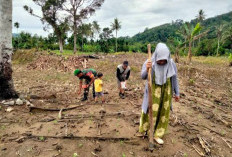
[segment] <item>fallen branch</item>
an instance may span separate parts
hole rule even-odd
[[[227,126],[230,126],[229,122],[228,122],[225,120],[220,116],[214,113],[214,114],[217,118],[219,120],[224,124]]]
[[[98,121],[95,123],[97,123],[98,135],[99,136],[101,136],[101,127],[100,129],[101,125],[101,123],[100,125]]]
[[[206,126],[200,125],[203,127],[211,131],[212,132],[213,132],[221,136],[222,136],[221,133],[218,132]]]
[[[192,146],[195,150],[200,156],[205,156],[205,154],[198,149],[195,145],[192,145]]]
[[[208,146],[208,142],[204,142],[207,140],[205,140],[199,136],[198,137],[199,141],[203,149],[205,150],[206,154],[210,154],[211,152]]]
[[[50,118],[44,119],[40,121],[38,122],[50,122],[56,120],[56,118],[52,118],[54,117]]]
[[[138,106],[136,105],[129,100],[128,102],[133,106]]]
[[[68,134],[68,124],[66,122],[65,129],[65,135],[67,138]]]
[[[140,114],[133,113],[127,114],[123,114],[126,112],[115,112],[117,113],[99,114],[95,115],[87,114],[82,114],[78,115],[70,116],[63,117],[63,119],[71,120],[75,120],[75,119],[79,120],[81,118],[96,118],[100,117],[98,118],[104,117],[108,117],[106,118],[112,117],[125,116],[129,116],[134,115],[139,116]]]
[[[91,136],[51,136],[35,135],[27,135],[25,138],[31,139],[34,138],[40,139],[38,138],[43,137],[46,139],[52,138],[59,139],[81,139],[92,140],[107,141],[127,141],[134,140],[134,138],[118,137],[107,137]]]
[[[29,112],[32,112],[34,110],[49,111],[59,111],[62,109],[57,109],[47,108],[43,108],[31,106],[29,108]],[[63,108],[62,111],[65,111],[75,109],[79,107],[82,107],[86,105],[77,105],[79,106],[75,106],[67,108]]]
[[[4,123],[2,124],[7,123],[18,123],[20,121],[0,121],[0,123]]]

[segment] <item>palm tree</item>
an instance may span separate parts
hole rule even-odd
[[[14,26],[17,30],[17,35],[18,33],[18,29],[20,26],[20,25],[17,21],[16,23],[15,21]]]
[[[17,44],[17,48],[18,48],[19,42],[18,33],[18,29],[20,25],[17,21],[16,23],[15,21],[14,26],[17,30],[17,40],[18,40]]]
[[[93,21],[92,26],[92,35],[94,39],[95,35],[95,34],[99,34],[101,30],[101,29],[98,23],[96,22],[98,21]]]
[[[4,0],[0,0],[0,66],[0,93],[0,99],[7,99],[17,97],[17,93],[15,92],[14,87],[12,76],[12,69],[11,60],[13,52],[12,49],[12,0],[7,0],[9,1]]]
[[[205,14],[203,10],[201,10],[203,9],[199,10],[198,15],[196,16],[198,20],[199,24],[200,23],[205,20],[206,15]]]
[[[115,30],[116,34],[116,44],[115,42],[116,51],[117,53],[117,34],[118,32],[121,28],[121,22],[116,18],[115,18],[113,23],[111,24],[112,30]]]
[[[197,16],[196,16],[198,20],[198,23],[202,24],[202,23],[205,19],[206,16],[203,10],[201,9],[200,9]],[[199,38],[199,44],[201,39],[202,38]],[[200,32],[199,33],[200,35]]]
[[[220,55],[218,54],[219,52],[220,44],[222,36],[222,34],[224,26],[222,25],[218,25],[220,26],[216,27],[216,30],[218,41],[217,51],[216,56]]]

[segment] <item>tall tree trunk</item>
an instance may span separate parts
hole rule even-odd
[[[201,39],[201,37],[199,37],[198,45],[199,43],[200,45]],[[199,32],[199,36],[201,33],[202,32]]]
[[[175,54],[175,62],[178,63],[179,63],[179,48],[177,48]]]
[[[220,41],[218,37],[218,41],[217,52],[216,56],[218,56],[219,53]]]
[[[77,40],[77,33],[76,26],[73,27],[75,27],[74,30],[74,35],[73,33],[74,37],[74,51],[73,49],[75,55],[77,51],[77,44],[76,46]]]
[[[59,45],[60,53],[63,53],[63,42],[62,37],[59,37]]]
[[[17,45],[16,49],[19,49],[19,42],[18,31],[18,27],[17,30]]]
[[[192,55],[192,50],[191,52],[192,46],[192,41],[189,41],[189,45],[188,58],[188,63],[191,63]]]
[[[83,53],[83,48],[84,40],[82,35],[82,43],[81,48]]]
[[[5,99],[14,98],[18,97],[16,91],[15,93],[14,86],[12,76],[12,72],[13,72],[11,63],[12,53],[13,55],[12,46],[12,0],[0,0],[0,99]]]
[[[74,39],[74,51],[73,49],[75,55],[77,51],[77,44],[76,46],[77,40],[77,27],[76,16],[76,12],[74,8],[74,17],[73,18],[74,22],[73,25],[74,23],[73,29],[74,33],[73,31]]]
[[[117,29],[116,31],[116,53],[117,51]]]

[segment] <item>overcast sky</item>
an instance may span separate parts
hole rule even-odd
[[[232,0],[105,0],[105,2],[100,10],[99,10],[86,22],[90,22],[94,20],[98,21],[101,27],[102,28],[110,26],[112,21],[117,17],[121,22],[122,28],[119,32],[119,36],[132,36],[137,33],[142,32],[146,27],[151,28],[165,23],[169,23],[173,20],[179,19],[183,19],[185,21],[189,21],[195,17],[200,9],[204,10],[207,18],[211,17],[232,11]],[[36,34],[45,36],[50,32],[45,32],[42,25],[40,20],[28,14],[23,8],[24,5],[27,5],[33,8],[36,13],[41,14],[40,8],[35,5],[31,0],[13,0],[13,22],[20,22],[20,27],[19,32],[22,31],[31,32],[29,33]],[[15,33],[18,31],[14,28],[13,31]]]

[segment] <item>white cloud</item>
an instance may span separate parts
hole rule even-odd
[[[119,32],[119,36],[131,36],[139,32],[141,32],[147,27],[151,28],[152,27],[171,22],[172,20],[181,19],[188,21],[194,18],[197,14],[200,9],[203,9],[208,17],[212,17],[221,14],[232,11],[232,0],[168,0],[116,0],[105,0],[105,2],[100,10],[97,11],[87,22],[93,21],[94,20],[98,21],[101,26],[101,28],[106,27],[110,27],[111,23],[116,17],[120,20],[122,24],[122,28]],[[43,31],[43,26],[40,20],[30,15],[23,9],[23,5],[28,5],[32,7],[36,13],[41,14],[40,8],[33,3],[32,0],[13,0],[13,22],[20,22],[20,27],[19,31],[26,31],[34,34],[36,33],[44,36],[49,33]],[[16,29],[14,28],[13,32],[16,32]]]

